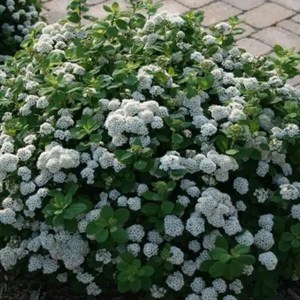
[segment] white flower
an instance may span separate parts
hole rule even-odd
[[[199,167],[201,171],[205,172],[203,173],[211,174],[215,172],[216,170],[216,165],[213,161],[208,158],[204,158],[200,163]]]
[[[164,297],[167,292],[165,289],[156,285],[152,285],[150,289],[151,295],[152,297],[156,299],[160,299]]]
[[[298,205],[293,205],[291,208],[291,214],[293,218],[299,220],[300,222],[300,204],[296,204]]]
[[[210,123],[208,123],[201,126],[201,134],[204,136],[210,136],[214,135],[217,131],[217,127]]]
[[[239,235],[235,237],[236,241],[240,244],[250,247],[254,242],[254,238],[251,232],[247,230],[248,231],[246,231]]]
[[[215,288],[211,287],[208,287],[204,288],[201,292],[201,299],[204,300],[217,300],[218,296],[218,294]]]
[[[299,192],[299,191],[294,185],[290,184],[281,184],[280,187],[280,194],[284,200],[294,200],[298,199],[300,195]]]
[[[258,222],[260,227],[268,231],[272,231],[272,229],[274,225],[273,218],[275,217],[271,214],[264,214],[266,215],[261,215]]]
[[[184,259],[184,252],[183,254],[182,250],[175,246],[171,246],[170,251],[170,256],[167,260],[171,263],[177,265],[179,265],[183,263]]]
[[[182,274],[179,272],[177,271],[172,274],[169,275],[166,280],[166,284],[172,289],[175,291],[177,291],[181,290],[184,285],[184,278]]]
[[[264,229],[262,229],[258,231],[254,237],[254,242],[257,247],[266,251],[271,249],[275,242],[272,233]]]
[[[234,189],[240,194],[242,195],[246,194],[249,190],[249,184],[247,179],[240,177],[238,177],[234,180],[233,185]]]
[[[260,254],[258,259],[262,265],[266,267],[266,269],[270,271],[275,270],[276,266],[277,266],[278,260],[274,253],[269,251],[270,252],[267,252]]]
[[[164,219],[164,225],[165,233],[170,236],[172,237],[181,236],[183,232],[184,228],[184,226],[181,220],[181,219],[174,215],[167,215]]]
[[[195,237],[199,236],[199,235],[205,231],[205,221],[202,217],[194,215],[193,214],[186,222],[186,230],[192,234]]]
[[[200,277],[195,277],[191,284],[190,283],[191,288],[194,293],[198,294],[204,289],[206,285],[204,280]]]
[[[146,243],[144,246],[143,251],[144,255],[148,258],[149,258],[158,254],[158,245],[154,243]]]
[[[227,289],[227,285],[224,279],[220,278],[216,279],[212,282],[213,287],[215,288],[218,293],[225,293]]]
[[[243,288],[242,282],[238,279],[235,280],[231,283],[229,285],[229,289],[233,291],[234,291],[235,294],[240,294]]]
[[[95,282],[91,282],[86,288],[87,294],[89,295],[96,296],[100,294],[101,294],[102,290],[99,287]]]
[[[142,225],[136,224],[131,226],[126,229],[128,236],[129,240],[133,241],[134,242],[141,242],[142,239],[145,235],[145,233]]]

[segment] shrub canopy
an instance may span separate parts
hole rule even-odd
[[[7,61],[0,74],[0,108],[3,113],[0,130],[0,178],[1,182],[0,239],[0,262],[5,270],[22,270],[42,273],[74,285],[88,295],[112,295],[111,291],[138,293],[145,299],[227,300],[274,297],[278,282],[284,278],[297,278],[300,274],[300,231],[299,124],[300,118],[299,91],[285,82],[297,72],[294,65],[300,57],[276,45],[277,58],[255,57],[234,45],[233,35],[241,32],[235,19],[216,25],[209,34],[201,25],[203,14],[193,11],[184,15],[154,14],[155,8],[148,0],[147,4],[136,3],[131,11],[120,11],[117,4],[105,8],[109,13],[107,17],[85,27],[65,23],[48,25],[38,23],[23,44],[24,49]],[[139,11],[147,5],[149,16]]]

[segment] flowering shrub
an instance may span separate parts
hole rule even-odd
[[[0,74],[1,90],[0,95],[2,116],[0,142],[1,150],[0,161],[1,196],[0,225],[1,240],[0,261],[5,270],[16,269],[42,273],[59,281],[72,283],[89,295],[108,295],[115,290],[119,293],[139,293],[145,299],[227,300],[274,297],[278,280],[296,278],[300,275],[300,204],[299,151],[300,91],[286,84],[286,80],[297,72],[295,65],[300,57],[276,45],[277,59],[258,58],[234,46],[233,34],[240,32],[234,19],[229,23],[219,23],[209,35],[201,26],[203,15],[196,11],[181,16],[162,13],[151,16],[157,7],[149,1],[134,3],[132,11],[120,11],[117,4],[105,8],[110,14],[86,28],[68,23],[48,25],[38,23],[16,58],[9,59]],[[138,10],[147,6],[149,18]]]
[[[0,4],[0,62],[4,60],[4,55],[11,55],[15,53],[24,38],[29,32],[32,26],[38,19],[38,13],[40,8],[38,0],[3,0]]]

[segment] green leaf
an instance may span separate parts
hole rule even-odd
[[[295,235],[295,236],[300,234],[300,224],[296,224],[292,225],[290,229],[293,235]]]
[[[123,83],[131,87],[135,85],[138,81],[137,77],[135,75],[131,74],[127,75],[123,80]]]
[[[282,57],[285,56],[286,53],[284,49],[280,45],[276,44],[274,47],[274,51],[275,53],[278,57]]]
[[[123,225],[124,224],[128,221],[130,214],[128,210],[129,209],[121,208],[120,208],[115,211],[114,216],[116,218],[119,225]]]
[[[137,279],[129,283],[130,288],[132,292],[138,292],[141,288],[142,285],[141,280],[140,278],[135,278]]]
[[[278,244],[278,249],[282,252],[287,252],[291,247],[291,243],[283,240],[281,239]]]
[[[215,248],[211,250],[209,254],[212,259],[217,260],[219,259],[221,255],[224,255],[228,254],[227,250],[226,250],[223,248],[215,247]]]
[[[237,245],[233,248],[233,251],[239,254],[244,254],[249,253],[250,248],[249,247],[244,245],[239,244]]]
[[[128,274],[125,272],[121,272],[117,277],[118,281],[124,282],[128,280]],[[124,265],[124,270],[125,270],[127,269],[127,265]]]
[[[172,192],[176,187],[176,182],[174,181],[169,181],[167,184],[167,190],[168,192]]]
[[[64,228],[68,231],[72,233],[75,233],[78,229],[78,221],[76,219],[68,220],[65,219],[64,224]]]
[[[149,266],[143,266],[141,269],[141,271],[143,271],[144,276],[149,276],[153,275],[155,270],[154,269],[153,267]]]
[[[112,11],[112,10],[109,6],[105,5],[103,5],[103,9],[107,12],[111,13]]]
[[[122,252],[124,253],[120,253],[120,255],[121,259],[125,262],[131,263],[135,258],[135,256],[130,252]]]
[[[237,149],[230,149],[225,152],[227,155],[231,155],[232,156],[238,153],[240,151]]]
[[[117,149],[115,152],[115,154],[118,160],[123,163],[126,164],[130,163],[130,161],[131,163],[134,157],[133,153],[129,151]]]
[[[128,26],[127,22],[121,19],[117,19],[116,22],[117,26],[121,29],[126,30]]]
[[[141,278],[142,284],[142,289],[145,291],[151,290],[150,289],[152,285],[152,281],[150,277],[143,277]]]
[[[299,248],[300,244],[300,241],[297,239],[293,239],[291,243],[291,246],[294,248]]]
[[[243,254],[238,257],[236,259],[242,263],[242,264],[247,265],[251,265],[255,263],[255,257],[251,255]]]
[[[128,237],[127,233],[125,229],[119,227],[116,231],[112,232],[111,231],[111,235],[113,239],[113,240],[119,244],[123,244],[127,242],[128,241]]]
[[[54,216],[52,221],[54,226],[59,226],[63,225],[64,221],[64,219],[62,215],[60,214],[55,216]]]
[[[229,142],[228,138],[224,135],[218,135],[216,138],[215,142],[218,149],[222,151],[221,152],[225,153],[229,146]]]
[[[166,214],[170,214],[172,211],[174,207],[174,203],[173,203],[170,201],[163,201],[161,205],[161,210]]]
[[[144,205],[143,204],[141,211],[148,216],[151,216],[156,215],[157,211],[158,211],[159,207],[157,204],[153,203],[148,203]]]
[[[156,193],[149,191],[145,191],[147,192],[143,193],[143,195],[142,195],[145,199],[155,201],[160,201],[161,199],[158,193]]]
[[[69,195],[74,196],[78,190],[79,186],[78,184],[71,184],[67,186],[67,194],[71,194]]]
[[[218,236],[220,237],[217,237],[215,244],[216,247],[221,248],[228,250],[228,243],[227,239],[223,236]]]
[[[146,161],[144,160],[140,160],[134,163],[134,168],[140,171],[145,171],[148,165]]]
[[[294,238],[293,234],[289,232],[284,232],[281,237],[281,238],[283,241],[287,241],[289,242],[293,240]]]
[[[129,291],[129,286],[127,281],[118,281],[118,291],[121,293],[125,293]]]
[[[244,266],[242,263],[237,260],[231,260],[230,262],[226,264],[224,269],[223,276],[225,279],[232,280],[237,277],[239,277],[240,274],[242,274]]]
[[[214,77],[211,75],[207,75],[206,77],[202,77],[198,78],[198,82],[200,87],[202,90],[206,90],[212,87],[214,83]]]
[[[73,204],[65,210],[63,214],[65,219],[73,219],[80,214],[86,211],[87,207],[87,205],[83,203],[75,203]]]
[[[254,133],[258,131],[260,127],[260,126],[259,122],[255,120],[251,120],[249,123],[249,126],[252,133]]]
[[[113,38],[118,36],[118,32],[119,32],[117,27],[112,26],[108,28],[106,32],[109,38]]]
[[[107,220],[112,217],[113,217],[114,213],[113,209],[110,206],[106,205],[108,206],[104,206],[101,210],[101,217],[105,219],[106,220]]]
[[[224,255],[220,255],[220,257],[218,259],[219,261],[225,263],[231,259],[231,255],[229,254],[222,254]]]
[[[73,23],[78,23],[80,22],[80,18],[79,14],[74,11],[72,11],[68,13],[68,20]]]
[[[119,7],[120,9],[118,2],[114,2],[113,1],[112,8],[115,12],[119,11]]]
[[[44,213],[45,217],[51,216],[55,214],[56,209],[50,204],[47,205],[47,207],[46,205],[42,211]]]
[[[209,272],[211,276],[215,278],[220,277],[223,275],[225,264],[222,262],[216,261],[218,262],[216,262],[209,268]]]
[[[180,134],[174,133],[172,135],[172,142],[175,144],[181,144],[184,140],[184,139]]]
[[[213,260],[205,260],[205,261],[201,263],[200,267],[200,271],[207,272],[209,272],[210,267],[215,263]]]
[[[95,235],[96,240],[98,243],[102,243],[106,241],[108,239],[109,233],[108,229],[99,229]]]

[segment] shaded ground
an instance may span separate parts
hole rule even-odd
[[[3,300],[86,300],[88,299],[86,295],[75,295],[67,286],[54,284],[43,280],[39,277],[25,278],[20,276],[16,277],[12,275],[2,274],[0,277],[0,299]],[[279,290],[279,296],[276,300],[300,300],[300,282],[283,282]],[[139,297],[138,295],[131,295],[118,296],[117,291],[112,291],[111,295],[107,297],[92,298],[92,299],[111,300],[143,300],[143,297]],[[252,299],[255,300],[263,300],[261,299]]]

